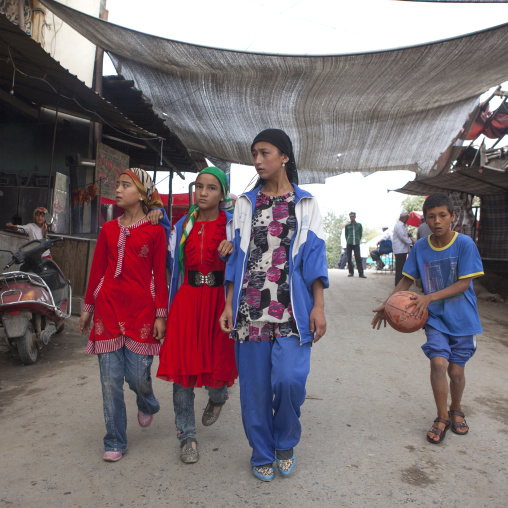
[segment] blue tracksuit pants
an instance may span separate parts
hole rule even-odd
[[[237,366],[239,375],[242,418],[245,432],[252,450],[251,465],[256,466],[271,464],[275,459],[275,451],[291,449],[297,445],[301,437],[300,408],[304,401],[306,393],[305,386],[310,367],[311,343],[300,345],[299,337],[291,336],[268,341],[235,343],[235,349]]]

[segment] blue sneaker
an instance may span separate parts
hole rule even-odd
[[[294,450],[292,452],[292,457],[289,459],[279,459],[276,455],[276,460],[277,468],[280,474],[284,476],[288,476],[293,472],[296,462],[294,451]]]
[[[262,481],[268,482],[273,480],[274,476],[274,469],[271,464],[267,464],[269,465],[259,466],[254,466],[253,469],[253,473],[255,477]]]

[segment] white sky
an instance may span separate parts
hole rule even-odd
[[[208,46],[257,52],[296,54],[337,54],[366,52],[415,45],[457,36],[508,22],[508,5],[497,3],[437,3],[390,0],[214,0],[190,0],[183,2],[160,0],[107,0],[110,22],[140,31],[171,39]],[[357,173],[341,175],[327,179],[326,185],[309,185],[304,187],[318,197],[322,214],[333,211],[338,214],[356,211],[359,222],[371,227],[393,226],[400,211],[400,203],[406,196],[386,190],[400,188],[408,181],[414,179],[415,174],[407,171],[377,172],[365,178]],[[252,167],[233,165],[231,179],[232,193],[241,194],[256,173]],[[185,182],[175,175],[172,190],[176,193],[185,192],[193,177],[188,173]],[[104,74],[115,74],[112,63],[105,60]],[[168,178],[158,184],[159,192],[168,193]],[[160,172],[157,177],[158,182],[166,175]]]

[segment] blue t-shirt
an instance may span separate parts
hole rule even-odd
[[[430,236],[417,241],[406,260],[403,270],[403,275],[415,280],[421,278],[425,295],[433,293],[450,286],[461,279],[470,277],[474,278],[483,275],[483,267],[477,247],[471,238],[465,235],[455,232],[454,237],[448,245],[442,248],[435,248],[430,241]],[[429,313],[428,324],[439,331],[454,336],[463,336],[483,333],[476,304],[476,298],[471,281],[466,291],[453,297],[431,303],[428,308]]]

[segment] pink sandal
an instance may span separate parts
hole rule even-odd
[[[143,428],[149,427],[153,419],[153,415],[147,415],[138,410],[137,418],[138,420],[139,425]]]

